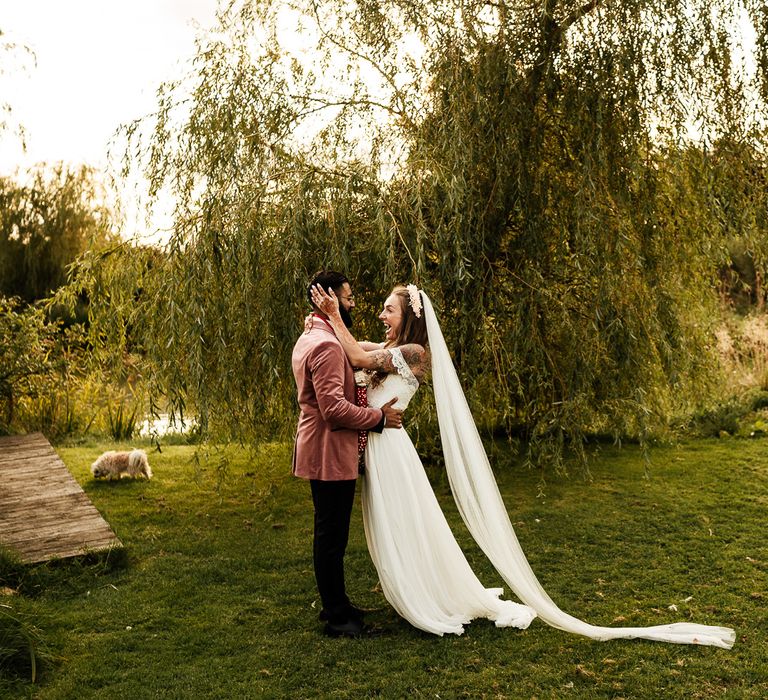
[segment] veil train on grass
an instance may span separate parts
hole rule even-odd
[[[645,627],[609,627],[592,625],[564,612],[552,601],[535,576],[517,539],[453,364],[438,321],[428,296],[421,289],[432,359],[432,377],[443,451],[451,489],[460,514],[473,537],[502,577],[522,602],[534,609],[540,618],[553,627],[602,641],[620,638],[638,638],[672,643],[709,645],[730,649],[735,642],[735,632],[731,628],[690,623],[677,623]]]

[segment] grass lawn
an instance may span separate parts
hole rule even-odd
[[[265,445],[255,455],[231,447],[196,465],[191,446],[169,446],[149,457],[156,477],[152,481],[97,483],[90,479],[89,464],[108,444],[58,448],[58,452],[125,545],[124,554],[88,562],[70,561],[24,569],[13,585],[38,613],[38,624],[57,660],[46,666],[37,686],[18,679],[0,679],[0,697],[71,698],[362,698],[768,698],[768,645],[765,528],[768,499],[768,441],[725,439],[655,448],[648,480],[638,447],[604,448],[591,465],[593,481],[552,476],[539,498],[539,475],[508,460],[498,468],[500,485],[523,547],[546,590],[565,611],[596,624],[651,625],[684,620],[736,627],[737,642],[733,650],[626,640],[599,643],[554,629],[537,620],[526,631],[500,630],[484,620],[469,625],[463,636],[439,638],[416,630],[393,614],[377,587],[377,577],[366,551],[359,506],[355,510],[347,559],[348,588],[355,603],[375,610],[370,621],[387,630],[380,638],[335,641],[322,636],[311,561],[312,513],[308,485],[289,476],[291,445]],[[437,492],[457,536],[480,579],[488,586],[504,585],[463,528],[443,479],[433,474]],[[223,467],[227,479],[216,489]]]

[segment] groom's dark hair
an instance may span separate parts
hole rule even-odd
[[[330,287],[337,295],[343,284],[349,282],[348,278],[340,272],[329,270],[321,270],[314,275],[307,288],[307,298],[311,306],[313,306],[311,294],[312,287],[317,284],[325,291]]]

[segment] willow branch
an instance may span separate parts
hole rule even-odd
[[[596,9],[601,4],[602,0],[592,0],[575,10],[559,23],[555,21],[552,12],[554,4],[549,2],[542,18],[542,31],[543,35],[542,48],[535,62],[535,66],[543,65],[559,47],[562,41],[563,34],[575,23],[580,19]]]
[[[343,43],[323,28],[319,14],[316,2],[312,2],[312,7],[315,17],[316,24],[323,37],[342,50],[359,59],[371,65],[383,78],[392,90],[395,97],[400,104],[399,110],[393,108],[389,109],[407,122],[409,126],[413,126],[413,122],[407,114],[401,92],[390,75],[375,61],[369,56]]]
[[[580,19],[593,11],[601,4],[602,0],[591,0],[569,14],[559,25],[558,29],[560,36],[576,22]]]
[[[320,105],[314,108],[305,110],[297,114],[297,119],[302,119],[305,117],[331,107],[363,106],[376,107],[398,117],[402,117],[402,113],[388,105],[371,99],[363,98],[353,98],[332,100],[304,95],[289,95],[294,99],[307,101]]]

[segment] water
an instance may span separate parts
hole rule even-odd
[[[186,418],[182,427],[177,418],[175,423],[171,422],[170,414],[160,414],[156,417],[150,416],[140,423],[138,429],[138,435],[141,437],[148,437],[154,433],[162,437],[171,434],[185,434],[194,429],[196,422],[194,418]]]

